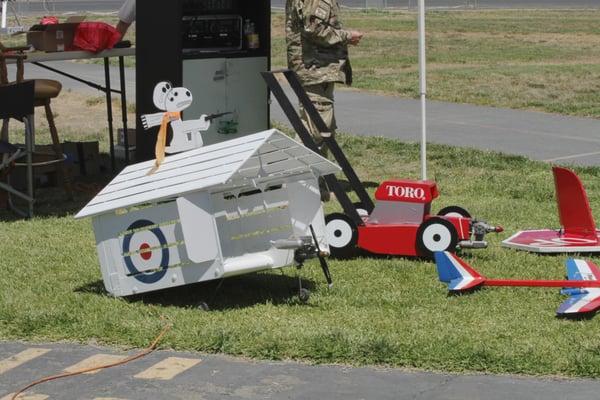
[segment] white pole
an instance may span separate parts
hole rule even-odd
[[[420,88],[421,112],[421,165],[422,179],[427,180],[427,155],[426,142],[427,138],[426,121],[426,94],[427,90],[426,81],[426,64],[425,33],[425,0],[419,0],[418,4],[419,8],[418,31],[419,31],[419,66]]]
[[[2,3],[2,16],[0,28],[5,29],[7,26],[7,0],[3,0]]]

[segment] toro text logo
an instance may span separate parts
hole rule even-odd
[[[393,197],[409,199],[415,199],[424,201],[426,200],[425,191],[423,188],[419,188],[399,186],[387,185],[387,193],[389,197]]]

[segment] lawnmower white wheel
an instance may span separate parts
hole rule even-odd
[[[362,202],[355,202],[353,204],[357,212],[361,218],[368,217],[369,215],[369,213],[366,208]]]
[[[454,226],[448,221],[442,218],[433,217],[429,219],[420,226],[417,232],[417,246],[423,255],[428,256],[432,256],[434,252],[441,251],[454,251],[458,242],[458,235]]]
[[[326,225],[326,237],[330,248],[330,252],[333,257],[348,257],[354,252],[358,239],[358,232],[355,224],[347,215],[339,213],[329,214],[325,219]]]

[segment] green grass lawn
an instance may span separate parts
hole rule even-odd
[[[91,195],[79,194],[76,202],[63,202],[57,192],[50,192],[40,206],[41,215],[30,221],[15,220],[7,213],[0,214],[0,338],[7,340],[96,342],[122,346],[144,347],[159,331],[162,315],[174,325],[160,346],[167,348],[216,352],[267,359],[297,359],[311,362],[390,366],[459,372],[467,371],[598,377],[600,373],[600,317],[578,321],[555,319],[554,312],[564,298],[555,289],[485,289],[469,295],[448,297],[445,286],[437,281],[434,264],[414,259],[364,257],[348,261],[329,261],[336,286],[328,290],[317,262],[310,262],[301,273],[314,294],[307,305],[300,304],[295,298],[295,271],[291,269],[248,275],[226,280],[217,295],[212,298],[215,283],[200,284],[127,299],[114,299],[104,292],[90,220],[74,220],[71,214],[82,206]],[[448,205],[459,204],[491,222],[504,225],[508,232],[490,238],[490,249],[462,253],[479,271],[492,277],[557,278],[564,276],[564,256],[539,256],[500,248],[499,241],[519,228],[558,226],[551,170],[547,164],[501,154],[431,145],[429,154],[431,177],[436,179],[443,195],[434,203],[434,211]],[[340,141],[363,179],[377,182],[390,177],[418,178],[418,146],[385,139],[342,136]],[[576,169],[586,184],[592,205],[600,208],[600,168]],[[213,310],[205,313],[194,307],[201,300],[209,301]],[[326,209],[333,211],[338,206],[331,202]]]

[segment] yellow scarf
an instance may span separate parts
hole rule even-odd
[[[157,138],[155,149],[155,158],[156,156],[155,164],[152,168],[146,175],[152,175],[157,171],[164,160],[165,156],[165,152],[167,133],[167,128],[169,123],[177,120],[181,119],[181,112],[165,112],[162,119],[159,131]]]

